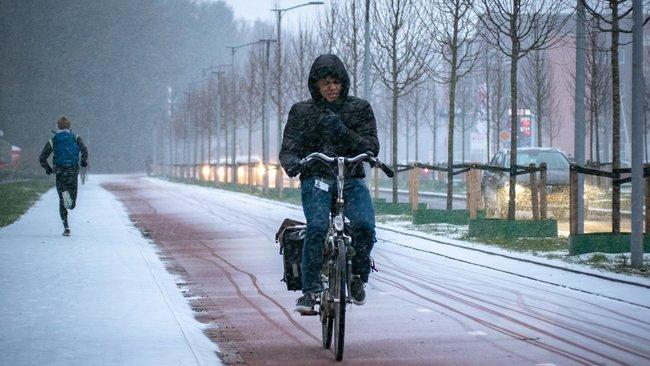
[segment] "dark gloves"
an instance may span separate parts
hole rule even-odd
[[[334,114],[329,114],[321,119],[321,123],[324,129],[329,133],[334,136],[340,135],[346,132],[348,128],[344,124],[340,117]]]
[[[303,167],[302,166],[299,159],[297,158],[292,158],[290,162],[287,165],[286,172],[289,177],[294,177],[301,173]]]
[[[80,162],[81,167],[86,167],[88,165],[87,161],[81,161],[81,164]]]
[[[53,169],[51,167],[47,167],[45,170],[45,172],[47,175],[51,175],[53,173]]]
[[[303,168],[299,165],[295,165],[288,169],[287,170],[287,175],[292,178],[300,174],[302,169],[300,168]]]

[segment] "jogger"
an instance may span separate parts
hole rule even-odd
[[[70,236],[70,231],[67,218],[68,216],[68,209],[74,209],[76,204],[79,168],[79,155],[81,152],[81,159],[80,163],[82,167],[87,167],[88,152],[86,147],[80,137],[70,132],[71,121],[63,115],[57,122],[58,131],[53,138],[48,141],[44,147],[39,157],[40,164],[45,170],[46,174],[50,174],[55,173],[57,191],[59,198],[59,212],[64,228],[63,236]],[[54,152],[53,161],[54,168],[50,167],[47,159],[52,152]]]

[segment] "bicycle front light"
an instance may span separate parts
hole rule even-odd
[[[344,227],[344,222],[343,217],[341,214],[334,216],[334,226],[337,231],[343,231]]]

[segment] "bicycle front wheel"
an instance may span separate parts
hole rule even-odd
[[[333,318],[331,308],[332,303],[330,294],[329,289],[324,289],[321,295],[320,313],[322,325],[322,342],[323,348],[328,349],[330,348],[331,344],[333,329]]]
[[[335,357],[337,361],[342,360],[344,348],[345,326],[345,314],[347,299],[346,300],[347,268],[346,247],[342,239],[337,242],[338,252],[338,256],[335,265],[332,284],[332,295],[334,299],[334,347]]]

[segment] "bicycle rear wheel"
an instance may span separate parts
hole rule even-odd
[[[332,294],[334,298],[333,310],[334,310],[333,328],[334,332],[334,347],[335,357],[337,361],[342,360],[344,348],[345,328],[345,314],[347,299],[346,300],[347,268],[346,248],[342,239],[337,242],[338,252],[338,256],[334,267],[333,280],[331,283]]]

